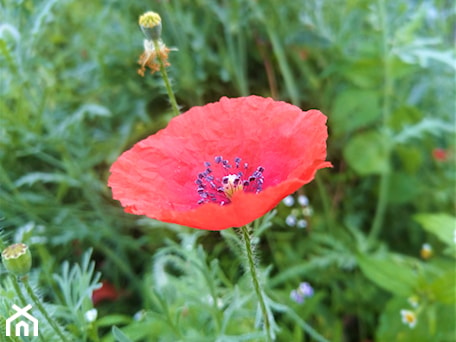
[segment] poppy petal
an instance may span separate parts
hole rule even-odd
[[[145,215],[155,219],[201,229],[216,230],[242,226],[251,222],[276,206],[282,199],[313,179],[317,170],[332,165],[326,160],[326,141],[327,137],[326,118],[319,110],[303,111],[297,107],[287,103],[256,96],[237,98],[223,98],[217,102],[194,108],[172,119],[166,128],[139,142],[120,156],[110,169],[111,175],[107,183],[112,189],[114,198],[120,201],[126,212],[139,215]],[[200,197],[195,182],[200,172],[205,169],[205,164],[210,165],[218,155],[232,164],[232,172],[236,172],[233,161],[240,160],[251,168],[261,167],[264,171],[260,192],[236,191],[227,203],[199,203]],[[227,169],[210,167],[211,177],[218,179],[229,173]]]

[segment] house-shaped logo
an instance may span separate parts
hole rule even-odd
[[[38,336],[38,320],[27,312],[33,307],[30,304],[23,308],[21,308],[13,304],[12,307],[17,312],[6,320],[6,336],[11,336],[11,328],[12,322],[22,316],[22,317],[26,318],[29,322],[21,320],[15,324],[15,336],[29,336],[29,328],[30,322],[33,326],[33,336]],[[23,329],[23,335],[21,333]]]

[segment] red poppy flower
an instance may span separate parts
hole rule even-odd
[[[94,305],[96,305],[100,302],[106,300],[111,301],[116,300],[119,296],[119,292],[115,289],[113,285],[107,281],[102,281],[102,286],[98,289],[94,290],[92,294],[92,301]]]
[[[223,98],[218,102],[192,108],[185,113],[172,119],[166,128],[137,143],[133,148],[123,153],[112,166],[108,184],[112,189],[114,198],[120,201],[126,212],[150,217],[159,220],[207,230],[218,230],[245,225],[260,217],[273,208],[285,197],[313,179],[317,170],[332,165],[325,161],[327,132],[325,116],[317,109],[305,112],[293,105],[257,96],[238,98]]]
[[[437,161],[446,161],[448,157],[448,154],[446,150],[442,148],[434,148],[432,152],[433,158]]]

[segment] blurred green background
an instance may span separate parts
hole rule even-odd
[[[75,340],[111,341],[121,333],[110,328],[115,324],[133,341],[254,341],[262,339],[251,332],[255,318],[255,306],[248,284],[244,284],[238,258],[228,242],[230,233],[202,232],[125,214],[106,186],[109,168],[119,155],[136,142],[164,127],[172,115],[160,75],[137,75],[137,59],[142,52],[143,38],[136,19],[148,9],[160,13],[163,23],[163,42],[171,48],[168,71],[181,111],[227,96],[234,97],[256,94],[290,102],[304,109],[318,108],[329,117],[328,158],[335,168],[320,171],[316,180],[299,192],[310,199],[310,207],[279,205],[270,225],[262,230],[258,247],[262,267],[270,266],[266,286],[274,300],[292,308],[295,317],[276,307],[277,341],[318,341],[308,324],[329,341],[450,341],[454,338],[455,272],[455,52],[456,12],[453,1],[435,0],[324,0],[75,1],[69,0],[22,1],[0,0],[0,209],[1,249],[10,243],[22,241],[30,245],[35,260],[32,280],[45,301],[57,308],[55,314]],[[87,323],[81,315],[92,303],[72,307],[63,288],[72,289],[87,301],[93,288],[87,283],[57,280],[64,262],[77,263],[90,250],[101,278],[117,289],[116,299],[98,304],[98,321]],[[0,317],[8,317],[14,297],[4,269],[0,272]],[[302,281],[309,281],[316,294],[302,305],[291,302],[288,293]],[[418,325],[412,329],[401,323],[400,309],[414,309],[406,300],[412,296],[419,298]],[[219,307],[203,302],[207,287],[225,303]],[[286,217],[306,218],[306,229],[287,225]],[[419,253],[426,242],[432,247],[432,257],[423,259]],[[97,277],[83,269],[82,275]]]

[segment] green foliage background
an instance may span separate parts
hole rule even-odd
[[[164,127],[172,115],[159,75],[140,77],[136,72],[143,39],[136,22],[139,15],[151,9],[163,16],[163,41],[171,48],[169,73],[182,111],[227,96],[261,95],[287,101],[304,109],[319,108],[329,117],[328,158],[335,168],[320,171],[316,180],[298,193],[308,195],[313,213],[305,230],[285,225],[287,215],[304,216],[303,207],[280,205],[257,232],[260,263],[267,275],[264,281],[275,313],[278,341],[451,341],[455,332],[455,77],[455,9],[452,1],[436,0],[333,0],[132,1],[0,0],[0,207],[1,249],[13,242],[27,242],[35,258],[31,279],[42,300],[73,341],[260,341],[262,332],[254,329],[256,313],[254,293],[242,275],[234,232],[202,232],[125,214],[106,186],[109,167],[132,144]],[[117,300],[98,304],[98,319],[87,323],[83,314],[93,306],[89,298],[100,278],[115,285],[120,294]],[[11,305],[18,302],[9,276],[0,268],[0,323],[11,314]],[[311,282],[316,294],[301,306],[291,301],[288,294],[303,281]],[[414,330],[401,323],[400,309],[413,309],[406,300],[412,296],[419,298],[418,322]],[[419,257],[422,243],[432,244],[433,256],[427,261]],[[43,323],[42,334],[51,342],[53,332]],[[442,161],[432,155],[436,149],[443,149],[447,155]],[[96,270],[88,266],[93,259]]]

